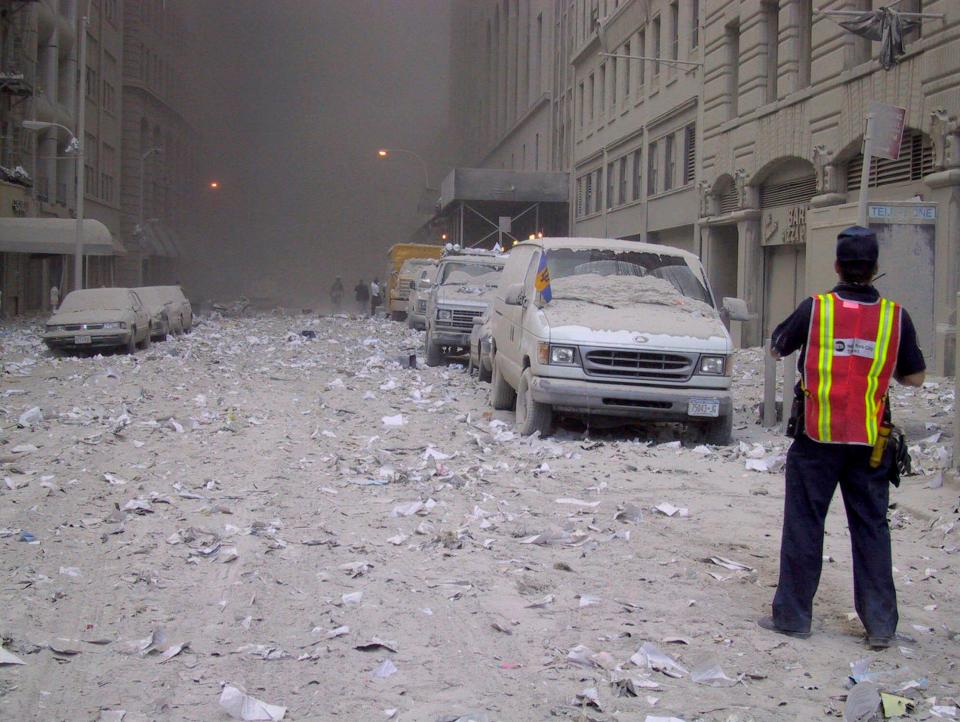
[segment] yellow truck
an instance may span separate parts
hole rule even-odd
[[[410,285],[419,271],[416,261],[421,260],[426,263],[440,258],[444,250],[443,246],[437,245],[410,243],[400,243],[392,246],[388,252],[388,265],[386,277],[386,295],[387,309],[394,320],[403,320],[406,315],[410,289]]]

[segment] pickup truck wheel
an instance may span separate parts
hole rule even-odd
[[[708,444],[724,446],[730,444],[732,437],[733,418],[732,414],[733,413],[703,422],[701,429],[702,438],[704,442]]]
[[[515,402],[515,393],[500,373],[499,366],[495,356],[493,360],[492,383],[490,399],[492,407],[497,410],[506,410],[512,408]]]
[[[425,344],[425,353],[427,366],[439,366],[442,362],[443,356],[441,347],[433,342],[430,332],[428,331],[426,335]]]
[[[528,436],[539,431],[542,438],[550,433],[552,426],[552,407],[548,404],[541,403],[534,400],[532,392],[532,384],[533,376],[532,371],[528,368],[523,371],[517,392],[515,409],[517,429],[521,435]]]

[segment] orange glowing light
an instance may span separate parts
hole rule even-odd
[[[378,151],[378,156],[382,157],[387,157],[388,153],[388,151],[383,149],[379,150]]]
[[[211,181],[209,184],[209,188],[212,189],[217,189],[221,186],[220,185],[219,181]]]

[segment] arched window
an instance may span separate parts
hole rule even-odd
[[[921,180],[926,175],[933,172],[934,166],[933,148],[928,138],[922,132],[912,129],[905,129],[899,159],[894,161],[883,158],[873,158],[868,184],[872,187]],[[847,191],[855,191],[860,189],[863,160],[862,154],[857,154],[847,164]]]

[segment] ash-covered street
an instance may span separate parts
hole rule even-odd
[[[934,378],[920,390],[894,389],[895,414],[911,440],[916,471],[891,497],[891,524],[903,641],[883,652],[867,652],[853,608],[849,541],[838,498],[830,515],[812,639],[792,640],[757,628],[776,587],[786,439],[754,424],[763,380],[759,350],[739,352],[734,377],[737,405],[732,447],[680,446],[675,429],[590,431],[566,422],[552,439],[520,438],[510,412],[490,412],[488,387],[457,366],[408,369],[400,361],[423,350],[423,335],[391,321],[280,313],[246,318],[201,317],[194,331],[135,354],[56,359],[39,343],[37,320],[0,328],[0,478],[0,636],[0,717],[11,720],[220,720],[223,685],[235,685],[262,702],[287,708],[285,720],[407,720],[810,720],[842,717],[851,674],[915,702],[917,720],[947,715],[959,696],[958,493],[941,481],[951,453],[952,382]]]

